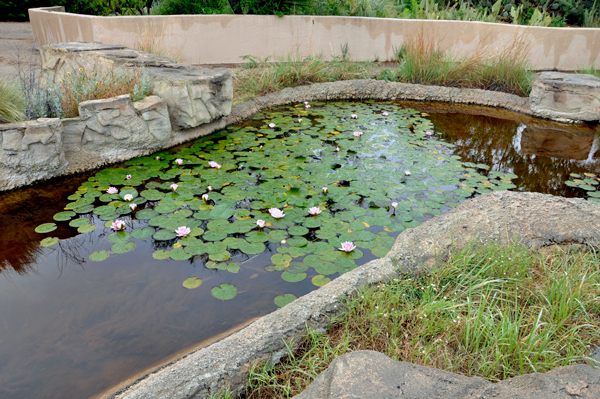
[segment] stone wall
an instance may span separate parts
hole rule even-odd
[[[491,46],[499,50],[520,41],[526,44],[525,55],[534,70],[556,70],[571,71],[583,66],[594,65],[600,69],[600,28],[563,28],[539,27],[467,21],[419,20],[354,17],[312,16],[240,15],[191,15],[102,17],[67,13],[63,10],[38,8],[28,10],[36,44],[40,45],[64,42],[82,41],[118,44],[133,48],[144,42],[149,43],[174,57],[193,64],[243,63],[242,56],[270,57],[275,60],[290,55],[301,57],[321,55],[327,58],[341,54],[341,46],[347,44],[352,58],[358,61],[391,60],[396,49],[416,34],[424,34],[442,49],[461,54],[477,52],[482,46]]]
[[[59,119],[45,119],[9,124],[0,124],[0,191],[12,189],[54,177],[85,171],[151,153],[212,132],[215,129],[205,129],[201,127],[221,120],[230,114],[232,101],[232,76],[227,70],[209,70],[204,68],[181,65],[170,59],[118,46],[107,46],[95,43],[68,43],[42,47],[42,72],[46,82],[58,83],[69,74],[105,72],[116,67],[144,67],[154,85],[153,95],[133,103],[129,95],[123,95],[107,99],[88,101],[79,104],[79,116],[75,118]]]

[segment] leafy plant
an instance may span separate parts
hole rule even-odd
[[[0,123],[13,122],[21,121],[25,119],[25,114],[24,112],[27,104],[25,96],[21,89],[19,84],[16,82],[0,79]]]

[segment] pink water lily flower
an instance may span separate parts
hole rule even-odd
[[[383,117],[384,116],[388,116],[389,115],[388,112],[384,112],[386,111],[382,112]]]
[[[336,146],[335,151],[338,152],[340,151],[340,147],[338,146]]]
[[[125,226],[124,222],[119,220],[116,220],[116,221],[112,223],[111,228],[116,231],[118,231],[123,230],[123,229]]]
[[[357,114],[351,114],[351,119],[357,119],[358,118]]]
[[[256,223],[259,228],[263,228],[265,225],[266,224],[264,220],[259,219]]]
[[[132,201],[133,199],[133,195],[131,194],[127,194],[123,197],[124,199],[124,200],[128,201]]]
[[[311,105],[309,104],[305,104],[305,108],[311,108]]]
[[[221,165],[214,161],[210,161],[209,164],[210,167],[213,168],[220,169],[221,167]]]
[[[208,194],[204,194],[201,196],[202,200],[204,200],[206,203],[209,199],[209,198]]]
[[[275,123],[270,123],[269,126],[271,128],[275,128],[276,124],[275,126]]]
[[[114,187],[109,187],[106,192],[110,194],[116,194],[118,193],[118,189]]]
[[[284,217],[285,215],[282,210],[281,210],[277,208],[271,208],[270,207],[269,212],[272,217],[277,219],[280,218]]]
[[[179,159],[175,159],[175,163],[178,165],[182,165],[183,163],[183,159],[177,158]]]
[[[138,207],[137,206],[135,203],[131,203],[130,205],[129,203],[129,208],[130,206],[131,211],[136,211],[134,210]]]
[[[320,208],[318,207],[312,207],[310,208],[309,209],[309,213],[311,216],[315,216],[320,214],[322,212]]]
[[[191,229],[185,226],[181,226],[176,230],[175,231],[178,237],[185,237],[191,233]]]
[[[170,187],[174,192],[178,189],[178,185],[175,183],[174,183],[170,185]]]
[[[344,242],[341,244],[341,248],[338,249],[342,251],[345,252],[349,252],[353,251],[356,247],[352,242]]]
[[[361,137],[363,134],[363,132],[360,132],[358,131],[353,133],[354,137]]]
[[[127,175],[126,178],[128,180],[132,179],[132,175]]]
[[[431,136],[432,134],[432,132],[428,131],[425,133],[427,136]]]

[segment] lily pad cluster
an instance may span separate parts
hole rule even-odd
[[[581,190],[584,197],[590,201],[600,203],[600,176],[592,173],[585,173],[581,174],[575,173],[570,173],[569,180],[565,182],[566,185],[577,188]]]
[[[124,166],[102,170],[81,185],[63,211],[54,216],[55,222],[67,222],[82,235],[95,229],[94,220],[104,221],[113,255],[135,249],[135,240],[152,238],[161,248],[152,254],[155,259],[187,260],[194,257],[203,259],[206,267],[237,273],[243,260],[266,251],[272,254],[265,271],[280,272],[283,280],[294,283],[310,279],[315,286],[322,286],[332,278],[355,268],[366,253],[382,258],[392,246],[398,233],[459,204],[464,199],[478,193],[515,188],[510,180],[517,176],[489,170],[488,165],[463,163],[452,152],[453,145],[437,140],[434,127],[425,114],[411,109],[400,108],[392,103],[372,102],[357,103],[337,102],[289,106],[258,114],[252,120],[198,140],[175,153],[163,152],[130,160]],[[222,300],[234,298],[238,290],[226,284],[212,289],[213,296]],[[201,278],[192,277],[182,282],[185,289],[200,287]],[[35,230],[46,235],[56,229],[56,223],[44,223]],[[100,262],[112,254],[104,250],[90,254],[92,260]],[[109,231],[115,220],[125,221],[124,231]],[[350,251],[339,250],[343,242],[350,242],[357,247]],[[175,231],[183,227],[190,229],[186,237],[178,237]],[[275,302],[285,305],[292,296],[284,296]],[[143,227],[133,229],[133,222]]]

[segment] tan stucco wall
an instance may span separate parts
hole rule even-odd
[[[535,69],[575,70],[579,67],[594,65],[600,69],[600,29],[586,28],[549,28],[477,22],[386,19],[355,17],[294,16],[216,15],[101,17],[72,14],[45,9],[30,9],[29,13],[36,43],[42,45],[51,43],[77,41],[98,41],[105,44],[119,44],[136,48],[141,38],[152,39],[172,57],[184,62],[205,64],[240,63],[243,55],[278,58],[296,54],[302,57],[319,54],[328,57],[341,54],[341,45],[348,43],[350,55],[354,60],[365,61],[377,59],[386,60],[393,58],[394,49],[416,34],[423,32],[438,43],[440,48],[460,53],[473,51],[484,43],[499,47],[510,45],[519,37],[528,43],[527,58]]]

